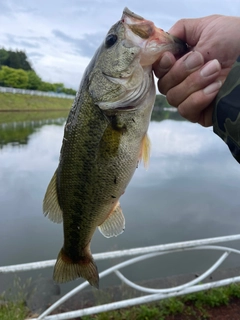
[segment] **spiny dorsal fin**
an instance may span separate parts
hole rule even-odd
[[[141,148],[139,160],[143,160],[144,166],[147,170],[149,164],[150,156],[151,143],[149,138],[147,134],[147,132],[143,138]]]
[[[57,187],[57,171],[56,171],[53,176],[48,186],[43,202],[43,211],[45,216],[46,216],[52,221],[56,223],[61,223],[63,219],[62,215],[62,211],[59,205],[58,201],[57,190],[56,185]]]
[[[117,236],[123,232],[125,228],[125,219],[120,206],[120,205],[119,201],[114,209],[103,223],[98,227],[100,232],[107,238],[114,237],[112,236]]]

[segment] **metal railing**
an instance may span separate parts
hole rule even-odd
[[[74,99],[76,97],[73,95],[68,95],[70,94],[51,92],[47,92],[35,90],[22,89],[9,87],[1,87],[0,85],[0,92],[4,93],[21,94],[35,95],[40,96],[44,96],[60,98],[70,99]]]
[[[53,315],[49,314],[66,301],[89,285],[86,281],[62,297],[45,311],[36,318],[31,318],[31,320],[38,320],[42,319],[49,320],[57,320],[72,319],[78,317],[85,316],[132,306],[157,301],[168,298],[187,294],[227,285],[233,283],[240,282],[240,276],[225,279],[213,282],[200,283],[205,279],[223,263],[230,254],[240,254],[240,250],[225,246],[215,245],[216,243],[220,243],[240,240],[240,234],[228,236],[189,241],[145,247],[97,254],[93,255],[96,261],[124,257],[132,257],[122,262],[117,264],[100,273],[98,277],[102,278],[113,273],[124,283],[134,289],[142,292],[145,294],[139,297],[105,304],[98,306],[86,308],[74,311],[61,313]],[[198,277],[181,285],[164,289],[149,288],[144,286],[139,285],[126,278],[120,271],[122,268],[147,259],[162,255],[178,252],[192,251],[193,250],[216,250],[222,253],[215,263]],[[51,267],[55,264],[55,259],[54,260],[0,267],[0,274],[7,273],[39,269]]]

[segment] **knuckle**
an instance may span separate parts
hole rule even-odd
[[[171,106],[178,107],[179,102],[176,100],[176,96],[177,97],[174,93],[174,90],[169,90],[166,95],[166,98],[168,102]]]
[[[161,94],[166,95],[168,90],[166,86],[166,83],[163,81],[159,80],[158,83],[158,89]]]
[[[184,102],[178,106],[178,110],[181,116],[190,121],[191,122],[195,123],[197,122],[199,118],[199,114],[193,111],[189,102],[186,101]]]
[[[181,116],[186,119],[188,119],[188,112],[186,112],[186,110],[184,106],[184,104],[180,104],[178,107],[178,111]]]

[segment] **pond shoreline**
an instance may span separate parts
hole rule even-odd
[[[19,109],[0,109],[0,112],[50,112],[57,111],[55,112],[64,111],[69,111],[65,109],[67,108],[62,108],[56,109],[52,108],[54,109],[23,109],[25,110]]]
[[[26,95],[22,94],[4,93],[0,93],[0,111],[9,112],[27,111],[29,112],[33,111],[48,110],[56,110],[56,111],[61,109],[70,110],[72,103],[73,99],[62,98],[58,98],[46,96]]]
[[[91,287],[77,294],[65,302],[53,312],[54,314],[69,311],[91,307],[104,303],[110,303],[135,297],[143,296],[143,293],[131,288],[124,284],[111,286],[97,290]],[[53,303],[60,298],[60,286],[56,284],[50,279],[41,279],[41,285],[34,288],[33,292],[28,294],[28,298],[25,302],[28,308],[34,313],[41,313],[49,306],[49,302]],[[199,276],[198,274],[192,273],[190,274],[182,274],[137,282],[137,284],[145,287],[157,289],[170,288],[178,286],[193,280]],[[240,267],[230,268],[215,271],[206,279],[200,282],[204,283],[216,281],[240,275]],[[42,286],[48,286],[48,290],[42,290]],[[46,296],[46,291],[54,293],[48,295],[48,299]],[[48,283],[48,285],[44,284],[44,283]]]

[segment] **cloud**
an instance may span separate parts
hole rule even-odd
[[[31,52],[28,56],[31,58],[40,58],[44,56],[44,54],[37,52]]]
[[[53,35],[62,41],[66,43],[68,43],[72,44],[73,48],[74,48],[75,52],[81,54],[82,56],[91,58],[103,40],[105,35],[102,33],[88,34],[84,34],[81,39],[75,38],[70,36],[59,30],[54,30],[52,31]]]
[[[11,15],[12,13],[12,11],[6,3],[7,2],[1,1],[0,4],[0,16]]]
[[[240,16],[240,0],[235,0],[231,2],[223,0],[197,0],[193,1],[187,0],[178,1],[174,0],[150,0],[146,3],[138,0],[89,0],[54,0],[50,1],[30,0],[9,0],[7,1],[0,1],[0,44],[7,49],[13,49],[24,50],[33,60],[33,67],[36,71],[45,81],[62,82],[77,88],[80,79],[89,61],[103,40],[110,27],[120,19],[123,10],[125,6],[142,16],[153,21],[155,25],[167,31],[177,20],[183,18],[190,18],[199,17],[216,13],[220,14]],[[39,52],[38,58],[34,53]]]
[[[7,42],[11,44],[11,48],[19,48],[19,49],[24,47],[29,48],[39,48],[41,43],[43,43],[47,41],[47,38],[43,37],[29,36],[17,36],[14,34],[12,34],[6,33],[5,36],[7,40]]]

